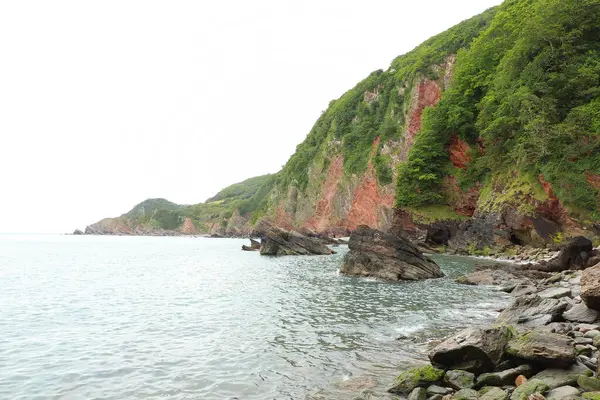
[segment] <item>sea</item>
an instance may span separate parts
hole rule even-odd
[[[0,399],[229,399],[252,400],[277,399],[392,399],[385,391],[399,372],[427,361],[427,353],[441,339],[465,327],[488,324],[508,301],[507,295],[491,287],[458,285],[453,278],[473,270],[481,260],[454,256],[432,255],[447,276],[440,279],[406,283],[385,283],[374,279],[342,276],[338,272],[348,246],[333,247],[337,255],[270,257],[240,250],[247,240],[185,237],[144,237],[48,235],[0,235]]]

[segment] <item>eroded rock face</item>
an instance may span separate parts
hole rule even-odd
[[[600,310],[600,264],[599,264],[587,269],[583,271],[581,278],[581,293],[580,295],[582,299],[588,307],[596,310]]]
[[[357,230],[352,233],[349,243],[350,252],[346,253],[340,272],[347,275],[370,276],[392,281],[407,280],[416,280],[442,277],[443,275],[438,265],[432,260],[422,254],[409,240],[390,233],[386,233],[364,226],[359,226]]]
[[[493,371],[499,366],[503,359],[505,352],[505,347],[512,336],[512,332],[507,326],[496,326],[485,328],[469,328],[446,340],[434,348],[429,355],[431,363],[435,366],[446,369],[453,369],[464,370],[478,374],[480,373]]]
[[[262,238],[261,239],[260,255],[328,255],[336,253],[330,249],[317,239],[308,237],[298,232],[292,231],[287,231],[276,226],[271,222],[267,220],[261,220],[257,225],[251,236]]]

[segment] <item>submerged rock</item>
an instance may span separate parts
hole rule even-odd
[[[438,265],[419,251],[417,247],[405,238],[373,229],[363,225],[358,227],[351,235],[349,243],[349,251],[345,256],[340,272],[347,275],[370,276],[393,281],[406,280],[416,280],[442,277],[443,275]]]
[[[251,236],[257,237],[261,237],[260,255],[327,255],[336,253],[323,244],[317,239],[308,237],[300,233],[293,231],[287,231],[276,226],[272,222],[262,219],[256,226]]]
[[[519,359],[526,360],[550,367],[562,366],[567,367],[575,363],[576,357],[572,341],[568,336],[552,333],[532,331],[528,333],[518,335],[511,339],[506,348],[508,354]]]
[[[495,370],[503,360],[506,345],[513,335],[511,329],[505,326],[495,326],[486,328],[469,328],[446,340],[434,348],[429,355],[431,363],[436,366],[447,369],[455,369],[464,370],[475,373],[481,373]]]
[[[444,375],[444,371],[428,365],[425,366],[413,368],[406,371],[399,375],[395,380],[392,387],[387,391],[391,393],[407,394],[412,392],[416,387],[427,387],[441,381]]]

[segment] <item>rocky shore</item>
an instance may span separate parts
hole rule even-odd
[[[596,261],[598,250],[589,248],[590,243],[574,240],[552,258],[526,265],[512,264],[482,266],[470,275],[458,278],[459,283],[493,285],[513,296],[513,300],[502,312],[492,325],[484,328],[468,328],[445,340],[432,349],[429,355],[430,364],[408,370],[399,375],[389,388],[389,392],[413,400],[523,400],[600,399],[599,349],[600,345],[600,263],[588,265]],[[565,269],[558,272],[548,272],[543,269]],[[579,251],[582,244],[588,251]]]

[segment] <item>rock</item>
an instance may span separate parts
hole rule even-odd
[[[563,315],[564,319],[574,322],[578,322],[591,323],[597,320],[600,315],[598,311],[588,308],[585,303],[580,303],[573,306],[570,310],[566,311]]]
[[[270,220],[262,219],[256,226],[251,236],[256,237],[261,237],[261,242],[260,255],[327,255],[336,253],[316,239],[308,237],[300,233],[293,231],[287,231],[276,226]]]
[[[582,345],[591,344],[593,343],[593,339],[584,337],[576,337],[573,342],[576,345]]]
[[[472,389],[461,389],[452,396],[452,400],[477,400],[478,398],[478,392]]]
[[[527,398],[527,400],[545,400],[545,397],[540,393],[533,393],[535,394],[530,394]]]
[[[578,378],[577,382],[578,386],[584,390],[584,391],[589,392],[600,391],[600,380],[594,377],[584,376],[583,375]]]
[[[600,331],[595,329],[593,329],[584,333],[584,337],[593,339],[598,336],[600,336]]]
[[[529,365],[522,365],[517,367],[505,370],[498,372],[494,372],[481,374],[477,379],[476,387],[491,386],[495,386],[512,385],[517,377],[521,375],[531,376],[533,372],[533,368]]]
[[[85,233],[81,231],[82,230],[76,229],[73,233],[73,235],[82,235]]]
[[[340,272],[347,275],[370,276],[393,281],[406,280],[416,280],[442,277],[443,275],[438,265],[432,260],[421,253],[411,242],[404,238],[390,233],[384,233],[363,225],[358,227],[351,235],[349,243],[349,251],[344,257]]]
[[[568,336],[551,333],[532,331],[532,332],[521,334],[516,336],[510,340],[506,348],[506,352],[512,356],[521,359],[552,367],[559,366],[567,367],[575,363],[576,357],[572,344],[572,340]]]
[[[430,385],[426,390],[427,395],[442,395],[442,396],[452,392],[452,390],[447,388],[436,385]]]
[[[527,378],[523,375],[519,375],[515,380],[515,386],[518,387],[528,382]]]
[[[600,392],[585,392],[587,393],[583,393],[582,396],[584,399],[593,400],[600,400]]]
[[[450,370],[446,372],[443,381],[444,384],[454,389],[459,390],[467,388],[468,389],[473,388],[474,384],[475,376],[473,373],[467,371],[459,370]]]
[[[414,389],[413,390],[408,397],[408,400],[426,400],[427,396],[426,389],[421,387],[418,387]]]
[[[487,391],[479,397],[479,400],[506,400],[508,399],[508,395],[506,391],[501,389],[497,387],[492,387]]]
[[[526,383],[516,388],[509,399],[514,400],[525,400],[531,395],[537,393],[543,393],[549,389],[547,385],[543,381],[535,379],[532,379]]]
[[[518,285],[514,287],[522,286],[518,284],[523,280],[512,273],[501,269],[493,269],[489,268],[487,269],[477,270],[467,275],[457,278],[456,281],[458,283],[472,285],[493,285],[497,286],[504,285],[502,286]]]
[[[427,387],[441,381],[444,375],[444,371],[428,365],[425,366],[413,368],[406,371],[399,375],[395,380],[392,387],[387,391],[391,393],[408,394],[418,387]]]
[[[584,334],[591,330],[600,330],[600,326],[595,324],[591,324],[581,323],[583,324],[578,324],[575,326],[575,330],[582,332]]]
[[[552,389],[563,386],[570,385],[575,385],[580,376],[589,376],[593,373],[581,364],[576,364],[568,369],[559,369],[553,368],[544,370],[532,377],[532,379],[540,380],[547,384]]]
[[[429,357],[433,365],[446,369],[455,369],[464,370],[475,373],[480,373],[492,371],[502,362],[505,352],[505,346],[512,337],[513,333],[511,329],[505,326],[495,326],[484,328],[469,328],[446,340],[438,345],[430,352]]]
[[[600,264],[584,270],[581,277],[581,291],[580,295],[584,303],[590,308],[596,310],[600,310]]]
[[[573,326],[571,323],[559,322],[555,322],[549,324],[542,328],[542,329],[546,329],[550,332],[555,333],[566,335],[567,334],[571,331],[573,330]]]
[[[547,393],[546,398],[548,400],[572,400],[579,395],[579,390],[572,386],[562,386],[551,390]]]
[[[558,272],[573,269],[575,270],[584,268],[593,248],[592,242],[584,237],[580,236],[571,239],[559,254],[550,260],[546,262],[543,261],[538,264],[532,266],[533,269],[549,272]]]
[[[521,284],[522,285],[517,285],[513,291],[510,293],[515,297],[519,297],[531,294],[537,293],[538,291],[537,287],[533,285]]]
[[[251,238],[250,239],[251,246],[242,245],[242,250],[247,251],[259,251],[261,247],[261,246],[260,242],[257,241]]]
[[[497,320],[498,323],[511,324],[521,324],[527,327],[535,327],[544,325],[559,320],[567,305],[564,301],[550,298],[542,298],[534,294],[515,299],[512,304],[503,311]]]
[[[537,295],[543,298],[552,298],[557,299],[566,296],[570,296],[571,294],[571,289],[569,288],[553,287],[555,288],[550,288],[546,289],[541,292],[537,293]]]

